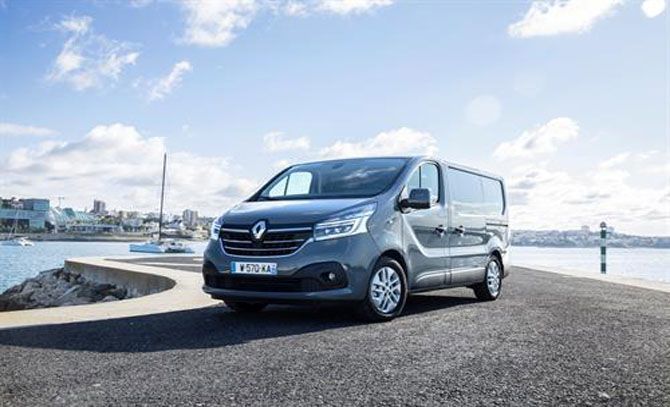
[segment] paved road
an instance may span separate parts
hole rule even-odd
[[[502,299],[489,303],[477,303],[469,290],[459,289],[415,296],[409,303],[406,316],[386,324],[362,324],[351,320],[342,309],[273,307],[258,315],[236,315],[220,305],[206,309],[108,321],[0,331],[0,405],[98,405],[121,404],[250,405],[561,405],[670,405],[670,294],[516,268],[505,282]]]

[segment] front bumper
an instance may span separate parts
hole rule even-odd
[[[244,301],[259,301],[279,303],[338,301],[357,301],[365,298],[370,272],[380,253],[377,246],[367,233],[343,238],[321,241],[310,241],[295,253],[286,256],[264,257],[231,256],[223,251],[220,240],[210,242],[204,254],[203,273],[204,283],[203,290],[214,298]],[[247,262],[272,262],[277,264],[277,276],[263,276],[234,274],[230,273],[230,261]],[[336,276],[336,280],[330,281],[328,276],[332,271]]]

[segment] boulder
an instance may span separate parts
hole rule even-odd
[[[97,302],[109,302],[131,297],[126,289],[110,284],[90,281],[80,274],[70,273],[62,269],[54,269],[40,272],[38,276],[27,280],[8,289],[0,295],[0,311],[4,311],[85,304]]]

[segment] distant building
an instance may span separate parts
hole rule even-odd
[[[183,215],[182,216],[184,224],[188,227],[193,227],[197,225],[198,221],[198,211],[190,210],[191,209],[187,209],[183,211]]]
[[[106,208],[106,204],[104,201],[98,200],[94,200],[92,213],[100,215],[104,215],[107,214]]]
[[[15,229],[18,231],[39,231],[47,229],[47,224],[50,206],[50,201],[47,199],[37,199],[33,198],[27,199],[18,199],[14,198],[8,199],[4,199],[0,198],[0,229],[7,230]]]
[[[581,226],[581,231],[588,234],[589,232],[590,234],[590,227],[588,225],[585,225]]]
[[[117,225],[100,223],[98,217],[93,214],[82,211],[77,211],[71,208],[52,208],[49,212],[49,221],[57,232],[66,232],[87,233],[91,234],[100,233],[113,233],[122,231],[121,227]]]

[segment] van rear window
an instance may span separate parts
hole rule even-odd
[[[504,199],[502,183],[498,180],[456,169],[450,167],[449,172],[448,180],[450,187],[451,198],[454,204],[458,206],[459,210],[467,213],[478,214],[489,216],[494,216],[501,215],[504,211]]]

